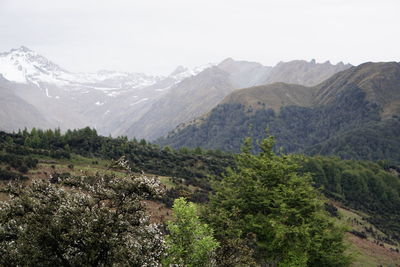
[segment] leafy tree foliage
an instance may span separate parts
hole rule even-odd
[[[305,159],[301,164],[303,167],[303,172],[308,172],[313,174],[313,179],[317,187],[322,187],[325,194],[332,199],[339,201],[349,207],[366,212],[371,215],[367,219],[385,233],[391,238],[396,240],[400,240],[400,229],[399,225],[400,217],[400,178],[391,172],[396,172],[396,167],[386,163],[381,163],[384,167],[376,163],[364,161],[344,160],[333,157],[325,157],[317,156]]]
[[[193,202],[188,202],[183,198],[174,200],[173,211],[174,220],[167,223],[167,228],[170,233],[166,238],[166,250],[167,256],[164,261],[164,265],[167,266],[175,265],[192,267],[201,266],[215,266],[215,260],[214,255],[215,250],[218,246],[218,242],[213,237],[213,230],[208,225],[201,222],[197,213],[196,207]]]
[[[0,181],[17,180],[26,180],[27,178],[27,177],[20,174],[16,172],[5,169],[0,168]]]
[[[241,243],[249,244],[254,247],[255,257],[259,264],[276,264],[280,266],[345,266],[349,264],[349,260],[344,254],[345,246],[342,241],[344,230],[336,226],[328,217],[323,208],[323,202],[318,192],[311,186],[309,175],[298,173],[299,167],[294,157],[288,156],[277,156],[272,152],[273,140],[271,136],[260,144],[261,152],[257,155],[251,154],[251,140],[247,138],[243,153],[237,156],[237,170],[229,170],[222,180],[215,182],[213,187],[215,191],[211,198],[207,213],[209,224],[215,229],[217,238],[221,243],[220,255],[224,250],[224,245],[235,242],[239,239],[247,240]],[[220,265],[229,265],[224,262]]]
[[[141,200],[159,196],[163,191],[157,180],[144,176],[138,176],[128,175],[122,178],[99,175],[95,177],[81,177],[65,178],[58,184],[52,184],[47,181],[33,182],[32,186],[24,186],[20,184],[11,184],[3,190],[11,195],[10,201],[0,203],[0,266],[159,266],[163,253],[163,240],[162,235],[156,225],[150,223]]]
[[[218,150],[206,150],[198,148],[194,150],[184,149],[184,152],[174,150],[169,147],[161,148],[151,144],[140,144],[135,140],[130,141],[123,137],[113,138],[98,136],[95,130],[86,128],[78,130],[74,130],[61,134],[59,130],[44,130],[33,129],[29,132],[25,130],[15,134],[0,132],[0,180],[22,180],[27,178],[25,172],[29,169],[35,168],[38,162],[37,158],[49,157],[68,160],[71,153],[77,153],[82,155],[99,157],[107,159],[116,159],[121,155],[126,154],[131,163],[131,168],[135,171],[142,170],[149,173],[171,176],[178,186],[168,190],[163,200],[168,206],[172,206],[173,200],[184,195],[188,200],[203,203],[208,201],[208,193],[211,189],[206,177],[210,175],[217,176],[229,165],[236,169],[232,155],[223,153]],[[323,186],[325,195],[356,209],[360,209],[369,214],[368,220],[385,233],[393,240],[400,240],[399,215],[400,206],[399,201],[399,178],[389,172],[400,173],[399,169],[388,161],[381,161],[379,165],[372,162],[354,161],[348,160],[344,161],[337,158],[317,157],[311,157],[308,161],[298,162],[304,167],[304,171],[312,173],[317,187]],[[311,147],[320,153],[327,153],[333,148],[337,152],[346,150],[352,153],[359,151],[366,155],[378,155],[381,148],[386,151],[380,157],[393,154],[396,149],[396,138],[390,138],[400,129],[393,120],[378,123],[382,126],[374,134],[384,133],[384,129],[389,132],[381,136],[382,143],[374,143],[370,137],[367,146],[347,146],[345,142],[352,143],[358,143],[363,134],[370,136],[370,131],[356,130],[350,140],[337,138],[331,139],[337,141],[324,143],[328,150],[320,150],[319,145]],[[187,185],[194,185],[201,188],[194,190],[187,190]],[[34,146],[25,140],[34,139],[38,141]],[[245,247],[245,244],[232,243],[233,247]],[[391,121],[394,123],[389,128],[383,125]],[[262,131],[254,126],[253,132]],[[285,116],[290,119],[294,112]],[[234,112],[233,117],[241,117]],[[91,152],[80,150],[84,148]],[[383,143],[389,147],[384,148]],[[217,134],[215,140],[219,140]],[[246,255],[252,254],[246,251]]]
[[[3,152],[0,148],[0,164],[6,165],[6,170],[2,170],[0,167],[0,180],[5,180],[26,179],[20,174],[24,174],[28,172],[28,170],[36,167],[38,163],[38,160],[33,158],[29,155],[17,155],[9,151],[9,149]],[[12,146],[12,141],[8,146]],[[14,171],[10,170],[13,169]]]
[[[129,160],[132,170],[138,172],[143,171],[154,174],[185,178],[193,185],[204,186],[204,178],[210,175],[218,175],[225,170],[225,168],[233,163],[233,159],[231,155],[212,150],[204,151],[200,149],[193,150],[185,149],[185,151],[176,151],[169,148],[161,149],[158,145],[150,144],[143,140],[139,142],[135,140],[129,140],[125,137],[112,138],[110,137],[99,136],[95,129],[86,128],[77,130],[68,130],[65,134],[61,134],[59,129],[54,130],[40,130],[33,128],[30,133],[26,130],[13,134],[9,134],[4,132],[0,132],[0,149],[10,154],[19,155],[41,155],[56,158],[70,158],[70,153],[74,153],[88,157],[96,157],[116,160],[123,156]],[[32,143],[33,139],[37,140]]]

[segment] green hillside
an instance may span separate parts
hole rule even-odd
[[[337,155],[344,159],[363,159],[372,160],[387,159],[396,163],[400,163],[400,117],[399,111],[400,85],[400,63],[367,63],[339,73],[316,87],[305,87],[296,85],[276,84],[239,90],[230,95],[206,116],[171,133],[157,142],[162,145],[169,145],[176,148],[183,147],[190,147],[216,148],[226,151],[238,152],[245,137],[250,136],[255,140],[260,140],[265,137],[265,128],[276,137],[276,150],[282,149],[286,153],[299,153],[329,155]]]
[[[98,136],[95,130],[85,129],[70,131],[62,135],[59,131],[44,131],[35,129],[30,132],[24,131],[12,134],[0,132],[0,180],[6,182],[19,179],[23,183],[28,185],[37,180],[44,179],[56,184],[63,183],[73,184],[87,180],[89,182],[94,181],[103,175],[124,179],[128,172],[118,167],[117,161],[122,155],[127,159],[133,172],[159,175],[159,180],[166,186],[166,193],[162,199],[147,201],[148,211],[153,221],[163,222],[171,217],[170,207],[174,199],[183,196],[192,201],[208,205],[208,195],[211,189],[208,177],[214,177],[217,181],[223,178],[227,167],[237,169],[234,155],[212,150],[206,151],[198,148],[193,150],[184,149],[178,150],[167,148],[162,149],[158,146],[141,141],[129,140],[125,138],[113,138]],[[317,157],[294,157],[300,168],[297,174],[306,176],[310,173],[316,188],[320,188],[329,201],[324,208],[341,224],[349,225],[347,239],[351,244],[347,253],[354,254],[355,266],[359,266],[368,261],[384,264],[395,262],[398,258],[395,250],[398,246],[400,231],[398,227],[400,204],[400,183],[398,175],[399,169],[385,162],[378,164],[360,161],[344,161],[337,158]],[[8,200],[7,194],[0,193],[0,201]]]

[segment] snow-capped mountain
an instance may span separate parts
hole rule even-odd
[[[180,66],[168,76],[154,76],[141,73],[135,73],[107,70],[101,70],[95,73],[76,73],[70,72],[60,67],[46,58],[22,45],[19,49],[13,49],[8,52],[0,53],[0,74],[6,79],[12,82],[27,84],[30,83],[40,87],[44,84],[50,84],[62,87],[71,87],[82,86],[105,91],[139,89],[151,86],[167,78],[172,79],[174,84],[178,83],[187,78],[195,75],[207,68],[212,67],[212,64],[197,67],[190,69]]]
[[[105,70],[101,70],[96,73],[82,74],[77,74],[77,80],[85,81],[89,83],[100,83],[107,87],[104,88],[104,90],[109,90],[115,88],[124,89],[134,89],[147,87],[152,85],[156,83],[165,78],[166,77],[160,76],[155,76],[147,75],[143,73],[132,73],[126,72]]]
[[[132,73],[115,71],[103,70],[96,73],[73,73],[63,69],[46,58],[31,50],[23,46],[19,48],[0,54],[0,73],[6,79],[13,82],[26,84],[31,83],[41,87],[41,84],[50,84],[58,86],[92,85],[94,89],[106,90],[143,88],[154,84],[165,77],[159,76],[153,76],[140,73]]]
[[[208,64],[197,66],[192,69],[187,68],[183,66],[179,66],[168,76],[175,80],[175,83],[178,83],[185,79],[198,74],[208,68],[215,66],[215,64],[213,63],[208,63]]]
[[[65,85],[67,81],[64,79],[68,77],[68,72],[67,72],[46,58],[23,46],[17,49],[13,49],[9,52],[3,53],[0,54],[0,72],[4,78],[10,81],[24,84],[31,83],[36,84],[39,82],[53,83],[59,85]]]
[[[144,112],[148,111],[151,104],[177,84],[187,78],[197,74],[211,65],[207,65],[191,69],[179,67],[168,76],[155,76],[142,73],[135,73],[119,71],[103,70],[93,73],[77,73],[71,72],[59,66],[36,52],[23,46],[8,52],[0,53],[0,76],[4,78],[3,83],[0,79],[0,90],[13,89],[16,95],[39,110],[39,113],[50,121],[48,125],[60,126],[62,128],[66,128],[88,126],[97,127],[101,133],[106,134],[114,133],[115,128],[122,128],[121,124],[136,120]]]
[[[281,63],[274,67],[266,66],[256,62],[238,61],[229,58],[216,65],[208,64],[191,69],[179,66],[168,76],[156,76],[138,73],[104,70],[93,73],[76,73],[66,70],[34,51],[23,46],[4,53],[0,53],[0,94],[3,98],[0,113],[4,117],[0,122],[0,129],[9,130],[34,126],[67,129],[89,126],[97,129],[100,134],[117,136],[121,135],[154,140],[172,130],[178,125],[189,121],[208,112],[214,107],[227,95],[236,89],[275,82],[285,82],[309,85],[317,84],[337,72],[349,68],[350,65],[299,61]],[[6,121],[9,116],[12,121]],[[22,104],[26,108],[19,108]],[[28,120],[33,124],[27,124]]]

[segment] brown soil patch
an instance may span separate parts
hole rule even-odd
[[[162,203],[154,201],[146,200],[148,201],[144,201],[146,208],[149,213],[150,217],[150,221],[154,223],[163,223],[171,219],[172,217],[172,210],[166,207],[164,203]]]
[[[382,262],[383,266],[386,266],[386,264],[390,264],[392,266],[400,266],[400,253],[389,249],[389,248],[373,242],[369,240],[360,238],[349,233],[347,234],[346,235],[346,239],[350,242],[368,255],[374,258],[379,259],[386,259],[384,260],[388,262]]]

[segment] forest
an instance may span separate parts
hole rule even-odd
[[[400,118],[394,114],[391,118],[383,120],[379,116],[380,108],[376,105],[365,100],[365,93],[356,86],[349,86],[346,90],[327,105],[311,107],[289,106],[281,107],[279,112],[266,108],[253,109],[238,103],[228,103],[217,106],[203,122],[192,125],[172,133],[168,136],[157,141],[160,145],[169,145],[175,148],[184,147],[194,148],[198,146],[205,148],[218,148],[224,151],[240,152],[241,146],[245,137],[249,136],[253,138],[255,150],[257,148],[256,143],[266,137],[265,128],[272,135],[276,137],[276,152],[293,153],[303,153],[309,155],[331,155],[338,156],[343,159],[375,160],[388,160],[396,164],[400,163]]]
[[[365,219],[386,235],[379,237],[382,242],[395,245],[400,241],[400,190],[399,167],[388,161],[369,161],[343,160],[337,157],[290,155],[275,152],[277,144],[271,136],[263,140],[255,150],[253,140],[246,138],[240,154],[234,154],[213,150],[161,147],[142,140],[129,140],[125,137],[114,138],[100,136],[94,129],[84,128],[63,133],[59,130],[25,130],[14,133],[0,132],[0,177],[3,182],[15,181],[0,190],[14,197],[9,204],[2,203],[0,235],[0,263],[12,262],[11,267],[28,263],[35,265],[47,258],[46,266],[57,264],[64,266],[95,266],[113,263],[147,265],[151,266],[177,264],[188,266],[225,266],[275,264],[282,266],[345,266],[353,260],[345,254],[346,246],[343,241],[346,229],[333,222],[338,210],[329,203],[333,201],[368,214]],[[108,170],[122,170],[122,176],[97,173],[93,175],[78,176],[54,171],[47,181],[34,182],[32,186],[23,186],[23,181],[29,179],[29,172],[36,169],[41,162],[53,162],[49,159],[65,161],[72,170],[70,161],[75,155],[87,157],[95,166],[100,159],[109,162]],[[157,229],[144,215],[145,209],[138,200],[159,201],[172,208],[173,217]],[[111,236],[116,232],[124,232],[124,236],[139,235],[147,246],[130,250],[125,246],[126,239],[99,238],[99,232],[106,232]],[[170,176],[175,186],[165,188],[152,175]],[[85,231],[79,246],[73,245],[79,231]],[[156,247],[155,234],[165,241],[166,246]],[[366,227],[355,233],[362,236],[375,231]],[[50,225],[49,232],[42,232],[38,226],[43,224]],[[75,226],[72,221],[86,221],[90,224]],[[115,210],[120,210],[120,217],[116,216]],[[88,211],[98,209],[94,215]],[[58,255],[57,249],[66,253]],[[109,256],[102,258],[106,250]],[[18,251],[18,256],[9,253]],[[133,224],[126,224],[131,219]],[[74,190],[63,190],[67,187]]]

